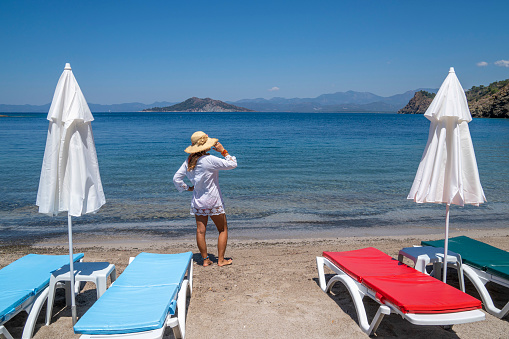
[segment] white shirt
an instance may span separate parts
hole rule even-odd
[[[179,192],[187,190],[189,186],[183,180],[186,176],[190,180],[194,187],[191,205],[197,209],[211,209],[215,207],[223,206],[223,201],[218,181],[218,174],[219,170],[227,170],[237,168],[237,162],[235,157],[228,155],[223,159],[210,155],[204,155],[198,159],[196,166],[193,170],[188,171],[188,160],[186,160],[175,174],[173,180],[175,186]]]

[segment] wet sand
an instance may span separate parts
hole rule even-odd
[[[421,240],[443,238],[442,234],[413,235],[405,234],[391,236],[384,234],[370,236],[356,236],[263,240],[250,240],[230,237],[226,256],[233,258],[233,265],[226,267],[211,266],[203,268],[195,261],[193,294],[188,303],[186,338],[278,338],[282,337],[335,338],[367,338],[358,326],[355,308],[346,289],[338,283],[331,294],[325,294],[318,286],[315,258],[324,251],[341,251],[373,246],[396,258],[401,248],[420,244]],[[107,261],[115,264],[119,275],[125,269],[130,256],[134,256],[141,252],[170,253],[193,251],[195,260],[200,257],[193,239],[169,240],[162,238],[138,238],[134,235],[122,238],[117,237],[75,238],[74,252],[85,252],[85,261]],[[486,321],[456,325],[450,331],[437,326],[421,326],[413,325],[394,314],[384,318],[377,332],[377,337],[385,338],[400,337],[425,338],[505,338],[509,332],[509,318],[499,319],[486,313]],[[70,310],[66,307],[63,292],[59,290],[53,311],[54,315],[50,326],[44,326],[45,305],[40,315],[33,339],[80,338],[72,331]],[[67,239],[63,237],[55,240],[20,246],[8,245],[0,246],[0,268],[28,253],[55,254],[68,254]],[[453,230],[451,236],[465,235],[509,251],[509,229]],[[89,282],[77,297],[78,316],[84,314],[96,301],[95,286]],[[16,338],[20,338],[26,316],[24,312],[8,322],[5,326]],[[490,287],[498,307],[509,301],[509,289]],[[217,233],[212,228],[207,235],[210,254],[217,254],[215,243]],[[376,311],[377,304],[367,300],[368,317],[372,317]],[[450,270],[449,283],[458,286],[454,270]],[[480,298],[474,288],[468,281],[466,292]],[[168,328],[164,338],[173,338],[172,331]]]

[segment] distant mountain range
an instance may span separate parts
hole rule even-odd
[[[255,111],[264,112],[280,111],[287,112],[396,112],[407,104],[416,92],[423,90],[430,92],[437,92],[439,89],[418,89],[387,97],[379,96],[369,92],[359,92],[351,91],[328,94],[324,94],[314,98],[296,98],[288,99],[277,97],[268,100],[263,98],[253,99],[245,99],[228,103],[247,108]]]
[[[226,101],[226,103],[237,106],[260,112],[396,112],[405,106],[414,95],[418,91],[424,90],[428,92],[437,92],[438,89],[421,88],[414,90],[408,91],[404,93],[386,97],[379,96],[369,92],[358,92],[352,91],[331,93],[321,95],[315,98],[294,98],[288,99],[280,97],[275,97],[271,99],[258,98],[254,99],[244,99],[236,101]],[[149,105],[137,102],[129,103],[107,105],[88,103],[92,112],[136,112],[157,107],[166,107],[174,105],[179,103],[173,102],[156,102]],[[10,105],[0,104],[0,112],[11,113],[48,112],[50,104],[42,105]]]
[[[145,104],[137,102],[129,103],[106,105],[97,104],[89,103],[89,107],[92,112],[137,112],[146,109],[154,107],[159,107],[170,106],[176,104],[176,102],[168,102],[164,101],[162,102],[155,102],[152,104]],[[10,105],[0,104],[0,112],[11,113],[13,112],[18,113],[31,113],[48,112],[51,104],[50,103],[43,105]]]

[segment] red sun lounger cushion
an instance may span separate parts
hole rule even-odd
[[[480,301],[455,288],[399,262],[388,255],[373,247],[358,250],[341,252],[324,252],[323,255],[335,264],[351,277],[376,292],[378,298],[382,303],[387,301],[393,304],[405,313],[446,313],[480,309],[482,306]]]
[[[397,272],[394,270],[398,268],[390,261],[394,260],[388,255],[373,247],[369,247],[363,249],[340,252],[323,252],[323,256],[329,259],[355,280],[361,283],[365,276],[384,276],[393,275]]]

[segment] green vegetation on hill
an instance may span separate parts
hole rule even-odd
[[[509,79],[492,83],[488,86],[481,86],[477,87],[475,86],[466,92],[467,99],[469,104],[469,107],[473,117],[507,118],[509,118]]]
[[[467,100],[472,101],[477,101],[483,97],[490,95],[493,95],[497,93],[509,83],[509,79],[492,83],[487,86],[480,85],[479,87],[473,86],[470,90],[466,91]]]
[[[432,93],[422,90],[421,91],[417,91],[419,92],[425,97],[433,99],[436,95],[436,93]]]
[[[505,118],[509,118],[509,79],[501,81],[494,82],[487,86],[474,86],[465,92],[470,110],[473,117]],[[424,91],[418,91],[405,107],[397,112],[401,114],[424,114],[434,98],[435,94]]]

